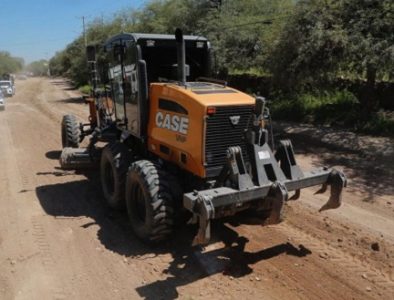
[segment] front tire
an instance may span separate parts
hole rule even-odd
[[[105,146],[101,154],[100,171],[102,188],[105,200],[108,206],[115,209],[121,209],[125,207],[125,184],[128,168],[131,162],[131,155],[126,146],[118,142],[112,143]]]
[[[172,234],[174,214],[173,207],[173,196],[171,192],[170,182],[166,180],[170,177],[163,171],[159,165],[147,160],[140,160],[131,164],[126,181],[126,202],[129,218],[134,232],[139,238],[148,243],[153,243],[165,240]]]
[[[79,147],[79,143],[80,133],[79,125],[75,116],[73,115],[64,115],[62,121],[61,126],[62,144],[63,148],[68,147],[77,148]]]

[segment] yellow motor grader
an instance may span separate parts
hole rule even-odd
[[[343,173],[334,169],[320,168],[304,173],[297,164],[290,140],[279,140],[275,152],[268,107],[264,98],[251,96],[230,87],[224,82],[210,78],[211,58],[211,47],[207,39],[200,36],[184,36],[178,28],[174,35],[123,33],[113,37],[99,47],[89,45],[87,52],[93,87],[92,97],[89,102],[90,110],[89,124],[78,123],[73,115],[64,116],[61,127],[63,148],[60,160],[62,168],[79,168],[94,163],[99,164],[102,188],[107,204],[113,208],[126,208],[135,234],[144,241],[151,242],[164,240],[171,234],[180,211],[185,210],[190,213],[192,222],[197,223],[199,227],[194,244],[206,244],[210,237],[210,220],[234,215],[241,211],[260,211],[261,224],[272,224],[280,222],[284,203],[290,199],[289,192],[294,191],[293,199],[298,199],[301,189],[322,184],[321,193],[331,186],[331,196],[321,210],[340,207],[341,193],[347,181]],[[87,148],[79,148],[80,143],[85,137],[90,137]]]

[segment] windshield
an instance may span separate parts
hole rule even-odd
[[[8,81],[0,81],[0,86],[5,86],[7,87],[11,86],[10,82]]]

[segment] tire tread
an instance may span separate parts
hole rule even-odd
[[[173,218],[174,213],[173,206],[173,198],[169,186],[168,178],[170,178],[169,174],[162,170],[159,164],[146,160],[142,160],[132,163],[128,172],[134,172],[141,176],[146,191],[148,191],[150,202],[150,207],[152,211],[152,227],[147,237],[139,237],[148,242],[159,242],[167,239],[172,232]]]
[[[63,147],[68,147],[77,148],[79,147],[79,143],[80,133],[79,125],[75,116],[70,114],[68,115],[63,116],[62,125],[62,130],[64,130],[64,134],[65,134],[63,141],[62,139]]]

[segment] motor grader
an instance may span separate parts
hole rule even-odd
[[[100,46],[88,46],[87,54],[92,84],[92,97],[88,99],[90,114],[88,123],[79,123],[73,115],[64,115],[61,126],[63,150],[60,159],[61,166],[66,169],[87,167],[93,164],[99,165],[102,189],[108,207],[119,209],[126,208],[133,230],[138,237],[147,242],[163,241],[169,237],[183,212],[189,213],[191,222],[199,225],[193,244],[204,244],[209,242],[211,220],[235,215],[242,211],[259,212],[262,224],[275,224],[281,221],[283,208],[286,201],[300,198],[300,189],[322,184],[321,193],[331,186],[331,196],[321,210],[340,207],[342,189],[347,183],[343,173],[334,169],[320,168],[304,173],[297,164],[290,140],[281,140],[275,144],[271,129],[269,111],[264,98],[251,96],[230,87],[223,81],[211,79],[211,47],[207,39],[200,36],[184,36],[178,28],[174,35],[124,33],[114,36]],[[79,148],[83,139],[89,137],[89,142],[85,148]]]

